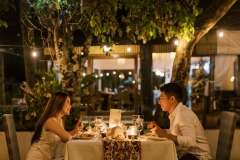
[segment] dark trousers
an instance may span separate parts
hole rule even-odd
[[[198,158],[191,154],[187,154],[183,155],[180,159],[179,157],[179,160],[198,160]]]

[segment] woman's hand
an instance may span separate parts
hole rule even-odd
[[[83,128],[83,124],[82,119],[79,119],[75,127],[75,129],[76,133],[80,132]]]

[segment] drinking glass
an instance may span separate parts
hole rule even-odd
[[[95,124],[100,134],[101,134],[102,124],[103,126],[102,122],[103,124],[103,116],[95,116]]]
[[[138,118],[138,115],[133,115],[132,118],[133,125],[135,126],[136,119]]]
[[[91,128],[95,128],[95,121],[96,120],[92,119],[88,121],[89,126],[89,130]]]
[[[139,115],[135,122],[135,125],[138,131],[138,135],[140,135],[141,130],[142,132],[144,125],[143,127],[144,123],[144,119],[139,117],[141,116]]]

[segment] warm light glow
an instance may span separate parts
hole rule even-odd
[[[106,75],[107,76],[111,75],[107,72]]]
[[[34,51],[32,54],[33,57],[36,57],[37,55],[38,54]]]
[[[131,47],[128,46],[127,48],[127,52],[131,52]]]
[[[114,76],[116,73],[116,71],[113,71]]]
[[[117,64],[120,65],[124,65],[126,61],[126,59],[124,58],[118,58],[117,60]]]
[[[175,40],[174,43],[176,45],[178,45],[179,41],[178,43],[178,40]]]
[[[174,59],[176,54],[176,52],[170,52],[170,58]]]
[[[206,63],[204,65],[204,70],[208,71],[209,69],[209,65],[210,64]]]
[[[129,75],[132,75],[132,72],[128,72]]]
[[[158,70],[154,73],[158,76],[160,75],[160,71]]]
[[[101,72],[100,77],[103,77],[103,73],[102,74]]]
[[[107,52],[109,52],[111,48],[105,45],[104,47],[104,51]]]
[[[223,37],[224,35],[225,34],[221,31],[220,33],[219,31],[219,37]]]
[[[84,78],[86,75],[86,73],[81,74],[83,75]]]
[[[199,65],[198,63],[195,67],[195,69],[199,69]]]
[[[132,82],[132,84],[135,84],[136,83],[134,79]]]
[[[160,72],[160,76],[159,74],[160,77],[164,77],[165,73],[164,75],[164,72]]]
[[[98,75],[95,75],[95,78],[98,78]]]
[[[233,75],[230,79],[231,82],[233,82],[235,78]]]

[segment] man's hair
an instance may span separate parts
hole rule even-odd
[[[179,84],[175,83],[168,83],[166,84],[161,87],[160,86],[160,91],[165,93],[169,99],[171,96],[174,96],[178,102],[182,102],[183,100],[183,90],[181,86]]]

